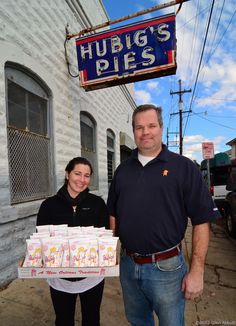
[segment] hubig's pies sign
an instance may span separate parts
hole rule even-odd
[[[110,30],[100,33],[76,39],[77,54],[80,79],[80,84],[86,91],[137,81],[174,74],[176,71],[176,48],[175,25],[175,15],[168,15],[161,17],[152,19]]]

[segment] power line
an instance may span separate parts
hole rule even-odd
[[[235,102],[236,101],[236,97],[235,99],[231,98],[233,99],[227,98],[219,98],[211,97],[211,99],[215,100],[213,101],[218,101],[231,102]],[[204,98],[206,97],[196,96],[194,97],[196,98],[200,98],[198,99]]]
[[[218,32],[220,22],[222,15],[225,3],[225,0],[223,0],[223,2],[220,13],[217,23],[217,24],[213,38],[212,43],[213,45],[216,38],[217,30]],[[207,58],[206,63],[209,61],[215,50],[215,48],[209,55],[208,60]]]
[[[206,63],[208,63],[212,56],[215,52],[217,48],[221,42],[229,27],[232,23],[234,16],[236,13],[236,9],[235,9],[228,24],[226,28],[222,34],[222,36],[218,42],[215,47],[212,51],[207,60]],[[236,130],[235,128],[229,127],[219,123],[217,123],[206,118],[200,117],[201,118],[208,121],[212,123],[228,129],[235,130]],[[213,100],[215,101],[234,102],[236,101],[236,99],[232,99],[228,98],[227,99],[223,98],[216,98],[212,97]],[[221,10],[220,16],[218,22],[214,37],[215,37],[216,33],[218,29],[219,23],[222,15],[223,7],[224,9],[225,0],[224,1]],[[187,120],[185,126],[184,132],[185,132],[188,121],[189,116],[188,114]],[[191,108],[193,100],[193,95],[192,97],[192,102],[191,100],[190,111],[191,109]],[[202,97],[195,96],[195,98],[200,98]],[[231,116],[227,118],[235,118]],[[223,118],[222,115],[221,118]],[[193,114],[194,116],[194,111]]]
[[[207,29],[205,34],[203,46],[200,59],[198,66],[197,74],[194,85],[192,96],[190,104],[190,111],[192,108],[192,106],[195,93],[198,80],[201,66],[202,62],[203,56],[205,49],[208,33],[213,11],[215,0],[213,0],[212,3],[210,14],[208,21]]]
[[[192,95],[189,110],[191,111],[192,109],[193,101],[196,89],[199,76],[201,66],[204,52],[205,50],[206,43],[209,30],[209,28],[212,16],[214,6],[215,2],[215,0],[213,0],[212,3],[211,9],[208,21],[206,32],[204,39],[203,47],[201,53],[200,61],[199,61],[197,73],[195,81]],[[185,133],[186,128],[188,121],[189,116],[188,114],[185,126],[184,133]]]
[[[211,54],[206,62],[207,63],[208,63],[211,57],[215,52],[217,48],[223,39],[226,34],[227,31],[229,27],[232,23],[234,16],[236,13],[236,8],[235,11],[234,11],[230,20],[226,28],[222,34],[222,35],[220,39],[213,50]]]
[[[235,119],[236,118],[236,114],[235,116],[230,115],[232,116],[225,116],[219,115],[221,116],[217,115],[210,115],[206,113],[207,116],[210,117],[218,118],[223,119],[221,118],[228,119]]]
[[[196,11],[196,14],[187,21],[184,23],[179,27],[178,27],[176,31],[178,31],[182,29],[187,25],[194,19],[195,19],[194,27],[192,32],[193,36],[191,36],[192,41],[191,43],[191,47],[189,50],[188,61],[186,65],[186,69],[187,71],[191,71],[191,75],[192,76],[188,75],[188,86],[192,84],[193,84],[195,78],[194,76],[195,74],[193,69],[191,68],[196,65],[190,62],[195,60],[194,56],[196,53],[195,47],[197,43],[197,37],[198,37],[197,33],[200,29],[199,24],[202,25],[202,20],[198,19],[200,15],[201,15],[208,11],[210,7],[209,3],[204,9],[200,10],[200,0],[198,0]],[[184,56],[186,55],[184,52]]]
[[[204,120],[206,120],[211,123],[217,125],[218,125],[227,129],[236,130],[236,128],[234,128],[224,125],[220,123],[218,123],[204,117],[200,116],[196,114],[193,113],[195,112],[192,112],[194,115]]]

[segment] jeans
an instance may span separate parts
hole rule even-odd
[[[132,326],[154,326],[154,311],[159,318],[159,326],[185,326],[184,317],[185,301],[184,294],[181,290],[181,285],[183,278],[187,271],[187,267],[182,252],[177,256],[157,262],[140,265],[135,263],[131,257],[125,254],[125,253],[121,248],[120,273],[120,278],[123,294],[126,318]]]

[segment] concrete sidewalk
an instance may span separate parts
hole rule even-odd
[[[236,241],[229,238],[226,234],[223,228],[214,224],[212,228],[210,245],[206,264],[205,285],[204,293],[201,299],[191,302],[187,302],[186,313],[186,326],[197,325],[236,325]],[[43,325],[54,326],[54,313],[49,294],[49,290],[46,281],[41,279],[16,279],[5,289],[0,292],[0,324],[3,326],[41,326]],[[125,318],[121,290],[118,278],[111,278],[107,278],[105,288],[101,311],[101,326],[129,326]],[[186,256],[191,254],[191,228],[188,229],[184,243],[184,249]],[[78,319],[76,325],[80,325],[80,316],[78,311],[77,315]]]

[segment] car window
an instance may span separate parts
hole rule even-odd
[[[229,174],[227,182],[226,189],[230,191],[235,191],[236,189],[236,167],[232,167],[232,168]]]
[[[219,167],[215,167],[215,168],[211,170],[211,184],[214,186],[219,186],[226,185],[227,183],[228,178],[230,173],[231,167],[225,166],[221,166]]]

